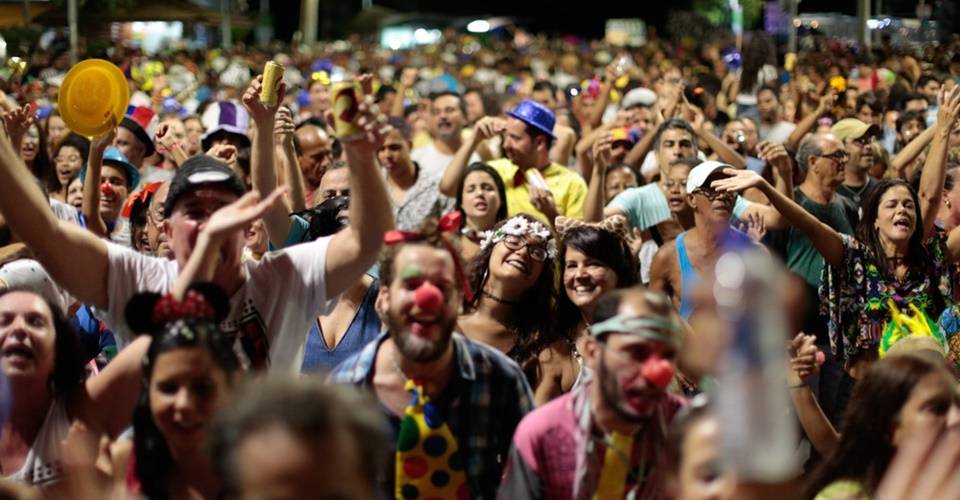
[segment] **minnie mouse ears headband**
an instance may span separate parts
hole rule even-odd
[[[218,286],[211,283],[197,283],[190,286],[182,300],[177,300],[169,294],[162,295],[154,292],[141,293],[132,297],[125,309],[125,319],[131,330],[139,333],[154,332],[162,330],[172,323],[188,320],[193,320],[218,323],[225,319],[229,311],[229,299]]]

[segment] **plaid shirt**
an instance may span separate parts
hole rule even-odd
[[[446,413],[446,422],[455,436],[465,460],[465,469],[472,497],[476,499],[494,499],[515,429],[522,418],[534,408],[533,394],[521,369],[510,359],[495,349],[468,339],[458,333],[452,335],[457,368],[454,372],[456,377],[436,400]],[[347,383],[371,389],[376,354],[382,342],[390,335],[387,331],[363,348],[360,352],[342,362],[330,375],[330,380],[340,383]],[[394,424],[394,431],[398,429],[399,417],[388,411],[388,416]],[[393,485],[390,483],[388,491],[393,495]]]

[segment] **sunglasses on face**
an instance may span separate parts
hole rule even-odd
[[[714,201],[718,199],[725,198],[732,198],[733,194],[729,192],[725,191],[720,191],[716,190],[711,187],[707,186],[703,186],[693,191],[693,194],[700,194],[706,197],[710,201]]]
[[[526,246],[529,255],[534,261],[542,262],[546,259],[547,253],[546,247],[541,244],[529,241],[522,237],[514,235],[505,235],[502,241],[509,250],[518,251]]]
[[[846,151],[842,150],[837,150],[832,153],[827,155],[823,154],[817,155],[818,157],[828,159],[833,161],[838,164],[842,164],[846,163],[849,159],[849,155]]]

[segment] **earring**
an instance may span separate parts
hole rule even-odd
[[[945,198],[944,201],[948,209],[952,207],[951,206],[950,200]]]

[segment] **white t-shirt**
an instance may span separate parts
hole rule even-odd
[[[797,125],[784,121],[780,121],[775,124],[771,125],[760,123],[758,129],[758,134],[761,141],[769,141],[775,143],[781,144],[785,142],[793,132]]]
[[[315,318],[328,312],[336,302],[327,300],[325,277],[326,254],[330,236],[267,254],[259,261],[247,261],[243,269],[248,279],[230,299],[231,310],[221,327],[229,334],[236,336],[235,347],[247,367],[254,369],[266,369],[271,373],[299,374],[308,333]],[[119,348],[133,339],[124,319],[124,311],[128,301],[135,293],[149,291],[166,294],[173,288],[178,272],[178,264],[172,260],[143,255],[118,245],[108,243],[108,283],[109,305],[107,311],[98,311],[98,316],[106,322],[114,334]]]
[[[442,174],[455,156],[441,153],[432,142],[426,145],[419,147],[411,151],[411,159],[419,164],[422,169],[427,172]],[[475,151],[469,158],[468,165],[471,163],[481,161],[481,159]]]

